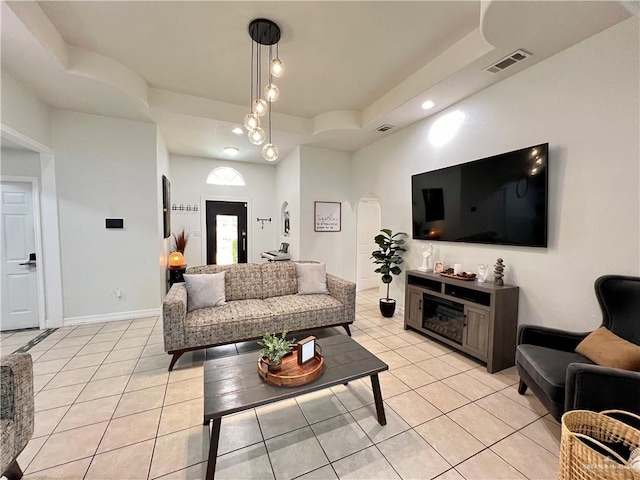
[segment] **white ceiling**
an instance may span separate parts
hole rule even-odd
[[[251,42],[246,29],[252,18],[267,17],[280,25],[283,35],[278,49],[287,69],[284,77],[276,80],[282,94],[273,109],[273,142],[279,146],[282,157],[297,145],[306,144],[352,151],[385,136],[374,129],[385,122],[400,128],[434,113],[630,16],[629,2],[522,1],[325,2],[157,1],[124,2],[116,1],[2,2],[2,67],[33,90],[44,102],[54,107],[157,123],[171,153],[226,158],[222,147],[230,145],[240,148],[237,160],[263,163],[259,148],[251,145],[245,135],[237,136],[230,132],[248,112]],[[484,68],[520,47],[534,56],[496,75],[483,72]],[[428,112],[420,108],[421,102],[430,97],[437,106]]]

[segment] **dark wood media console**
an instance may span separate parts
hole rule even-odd
[[[447,278],[437,274],[411,270],[407,271],[405,299],[404,326],[434,338],[456,349],[487,363],[487,372],[493,373],[514,365],[517,328],[519,287],[509,285],[497,286],[490,282],[484,283]]]

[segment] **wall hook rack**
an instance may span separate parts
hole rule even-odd
[[[257,218],[257,222],[260,222],[261,224],[261,229],[264,229],[264,226],[265,222],[271,223],[271,218]]]
[[[172,211],[185,212],[183,211],[190,212],[198,212],[198,206],[194,204],[195,205],[187,205],[179,204],[181,205],[172,204],[171,209]]]

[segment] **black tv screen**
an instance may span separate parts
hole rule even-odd
[[[548,143],[547,143],[412,176],[412,214],[414,239],[541,247],[547,247],[548,173]]]

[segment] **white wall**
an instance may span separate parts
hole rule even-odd
[[[300,260],[301,242],[300,188],[300,147],[297,147],[277,164],[276,171],[276,204],[278,220],[277,229],[280,243],[285,242],[290,244],[289,252],[292,256],[292,260]],[[283,227],[280,223],[280,211],[284,202],[287,202],[290,213],[290,235],[287,237],[281,234]]]
[[[185,261],[190,266],[206,264],[206,258],[202,251],[203,240],[206,245],[206,233],[201,225],[205,214],[203,199],[248,202],[248,263],[260,263],[264,261],[260,256],[261,252],[277,248],[277,213],[275,191],[276,168],[272,165],[265,165],[177,155],[170,155],[171,204],[198,205],[199,212],[171,212],[171,232],[179,232],[183,227],[191,234],[185,253]],[[224,166],[234,168],[245,178],[246,187],[210,185],[206,184],[207,175],[215,168]],[[265,224],[263,229],[256,221],[256,217],[265,218],[272,217],[272,222]]]
[[[304,146],[300,148],[300,226],[301,230],[300,243],[300,260],[316,260],[326,263],[327,271],[343,278],[355,281],[357,260],[355,238],[355,212],[351,201],[352,197],[351,176],[352,171],[351,154],[329,149]],[[314,209],[315,201],[341,202],[341,232],[314,232]]]
[[[593,290],[594,279],[608,273],[640,275],[640,179],[639,36],[638,19],[634,17],[471,97],[429,119],[419,122],[353,154],[355,199],[371,190],[381,203],[383,227],[411,232],[410,175],[549,141],[549,247],[545,249],[434,242],[434,259],[444,259],[447,264],[462,263],[465,269],[476,270],[478,263],[494,264],[497,257],[503,257],[506,265],[506,283],[520,285],[519,322],[588,331],[600,323],[601,315]],[[429,135],[435,122],[454,111],[460,111],[467,117],[451,141],[440,147],[430,144]],[[405,269],[419,267],[423,242],[412,241]],[[403,300],[404,280],[392,283],[392,297]]]
[[[52,111],[57,190],[59,205],[59,216],[65,323],[128,318],[159,312],[161,287],[158,271],[158,214],[159,208],[157,190],[158,186],[156,126],[152,124],[59,110]],[[123,218],[125,228],[121,230],[106,230],[104,218]],[[114,293],[117,288],[122,290],[123,298],[119,301]]]
[[[52,144],[50,115],[47,106],[38,99],[30,90],[20,83],[7,72],[6,68],[2,68],[1,76],[2,86],[1,119],[3,128],[6,127],[39,143],[49,148]]]
[[[0,174],[4,175],[23,176],[30,176],[40,178],[41,174],[40,165],[40,153],[14,149],[2,148],[0,153],[1,157]]]

